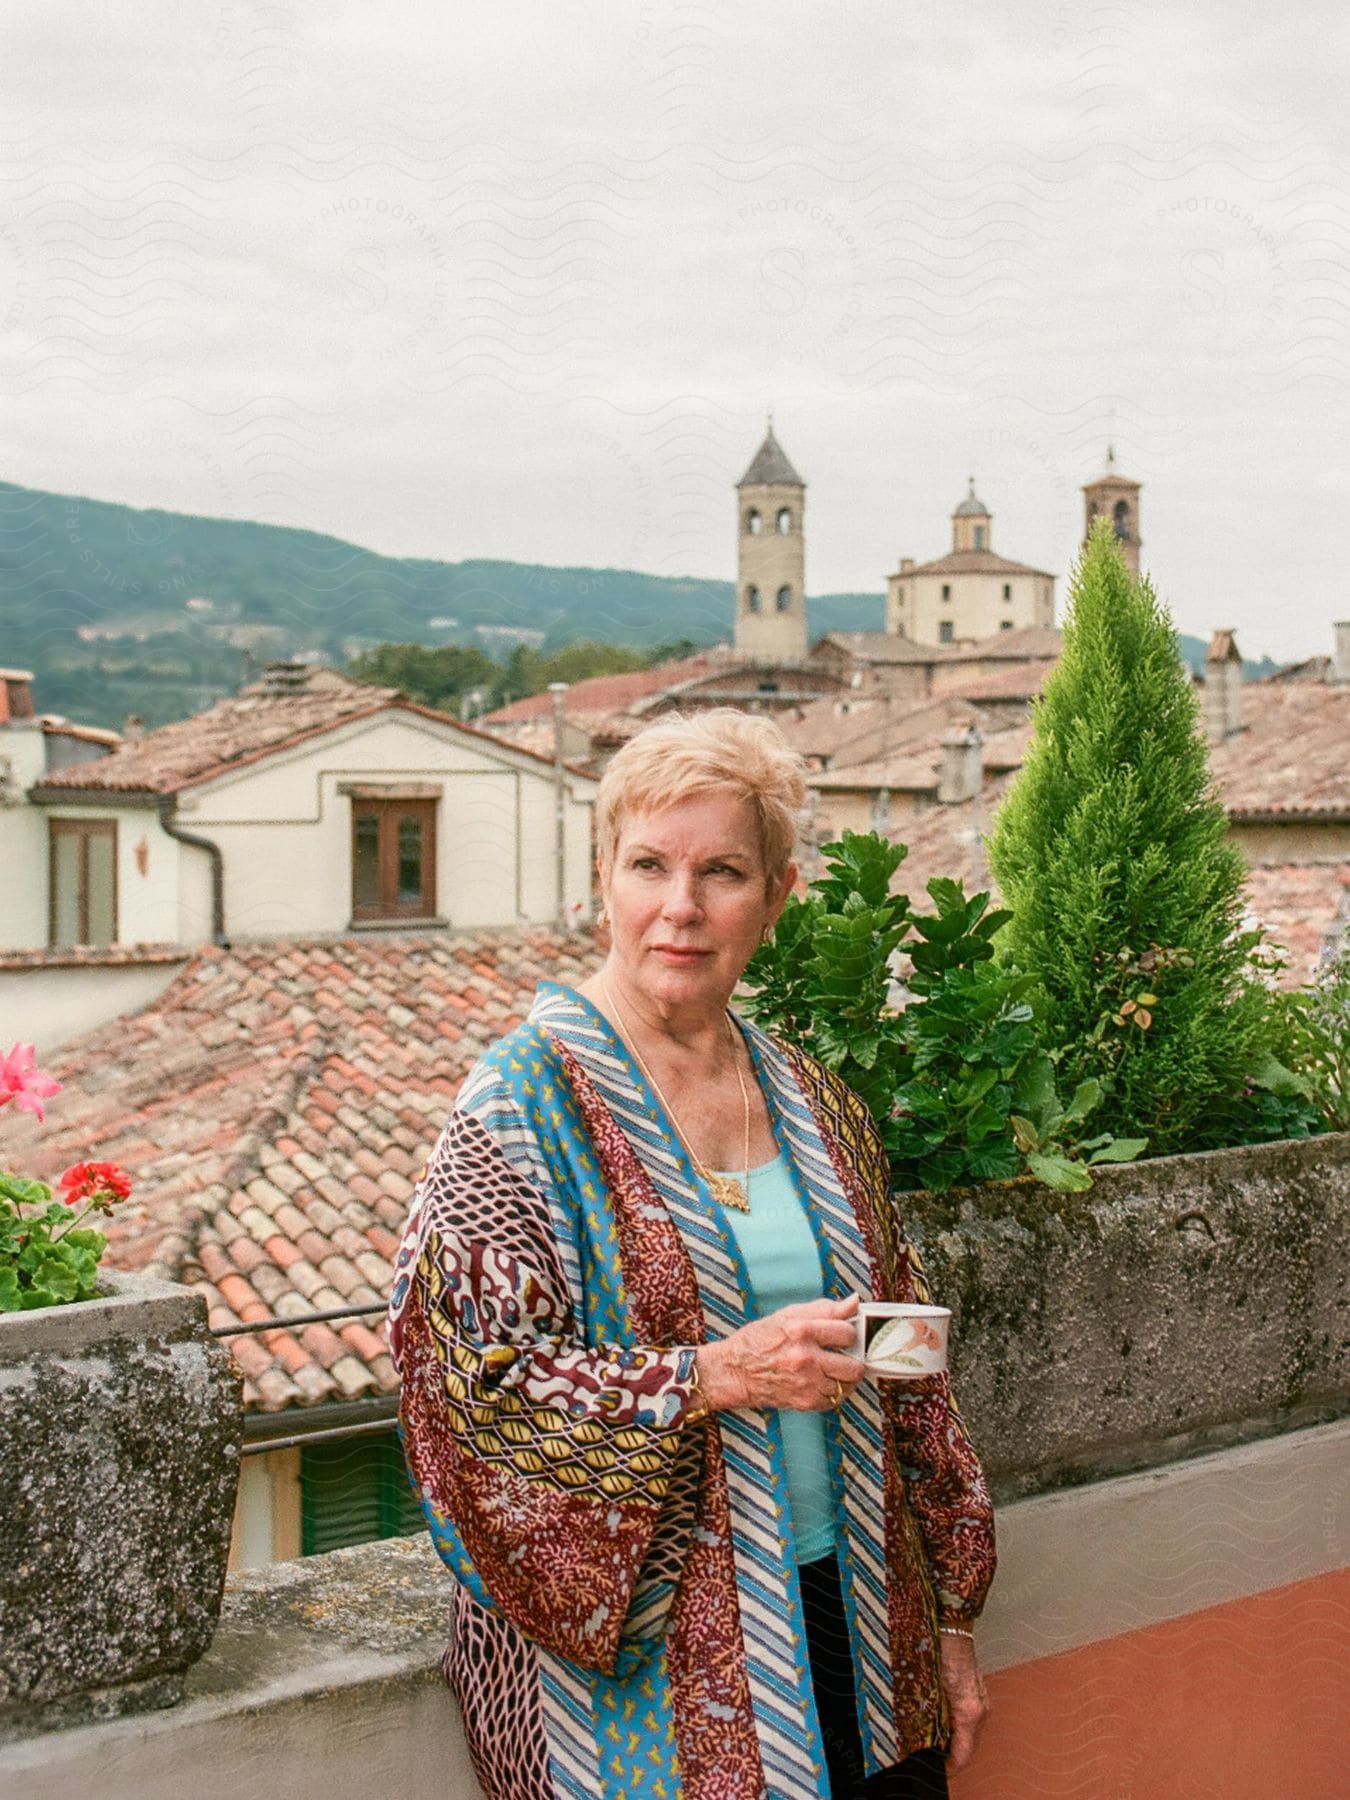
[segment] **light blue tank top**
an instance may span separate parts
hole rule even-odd
[[[822,1298],[824,1283],[817,1245],[786,1159],[781,1153],[774,1161],[750,1171],[749,1212],[726,1208],[725,1215],[745,1262],[750,1279],[755,1316],[762,1317],[786,1305]],[[813,1562],[830,1554],[836,1541],[824,1419],[821,1413],[783,1409],[777,1415],[782,1433],[792,1527],[798,1562]],[[739,1178],[744,1171],[730,1171]]]

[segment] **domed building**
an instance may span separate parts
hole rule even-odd
[[[992,513],[976,494],[972,475],[968,492],[952,513],[952,548],[945,556],[920,564],[906,557],[887,581],[886,631],[892,635],[919,644],[956,647],[968,645],[1003,631],[1054,626],[1054,575],[994,553],[991,541]]]

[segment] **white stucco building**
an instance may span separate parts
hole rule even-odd
[[[0,850],[11,876],[0,889],[0,1033],[50,1045],[152,996],[193,949],[215,942],[387,931],[550,924],[590,906],[593,778],[509,745],[384,689],[358,684],[332,670],[287,663],[202,714],[123,741],[95,759],[58,767],[38,753],[42,734],[18,718],[0,724],[0,754],[10,751],[9,804],[0,808]],[[41,1007],[32,976],[42,972]]]

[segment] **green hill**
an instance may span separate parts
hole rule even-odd
[[[306,653],[340,664],[380,642],[476,643],[505,655],[512,640],[479,631],[503,627],[540,634],[547,650],[582,637],[646,648],[680,638],[709,643],[730,633],[732,583],[608,569],[564,568],[485,560],[452,563],[387,557],[321,534],[243,521],[213,519],[62,496],[0,483],[0,663],[32,668],[40,709],[115,728],[132,712],[151,726],[188,715],[242,684],[266,661]],[[811,631],[882,629],[884,597],[878,594],[830,594],[808,600]],[[1204,653],[1196,640],[1187,640],[1188,653]]]

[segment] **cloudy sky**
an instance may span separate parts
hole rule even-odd
[[[1065,576],[1079,536],[1082,482],[1099,471],[1108,441],[1142,490],[1143,557],[1185,631],[1235,625],[1245,653],[1292,657],[1329,646],[1331,620],[1350,616],[1345,520],[1350,510],[1350,115],[1344,101],[1350,45],[1342,6],[1050,0],[853,0],[839,8],[793,0],[522,0],[378,7],[368,0],[137,2],[131,9],[11,0],[2,31],[8,83],[0,224],[0,476],[28,485],[139,504],[311,526],[396,554],[499,558],[725,576],[734,573],[733,487],[773,407],[780,437],[807,480],[809,590],[878,590],[901,554],[940,555],[969,472],[994,514],[994,548]]]

